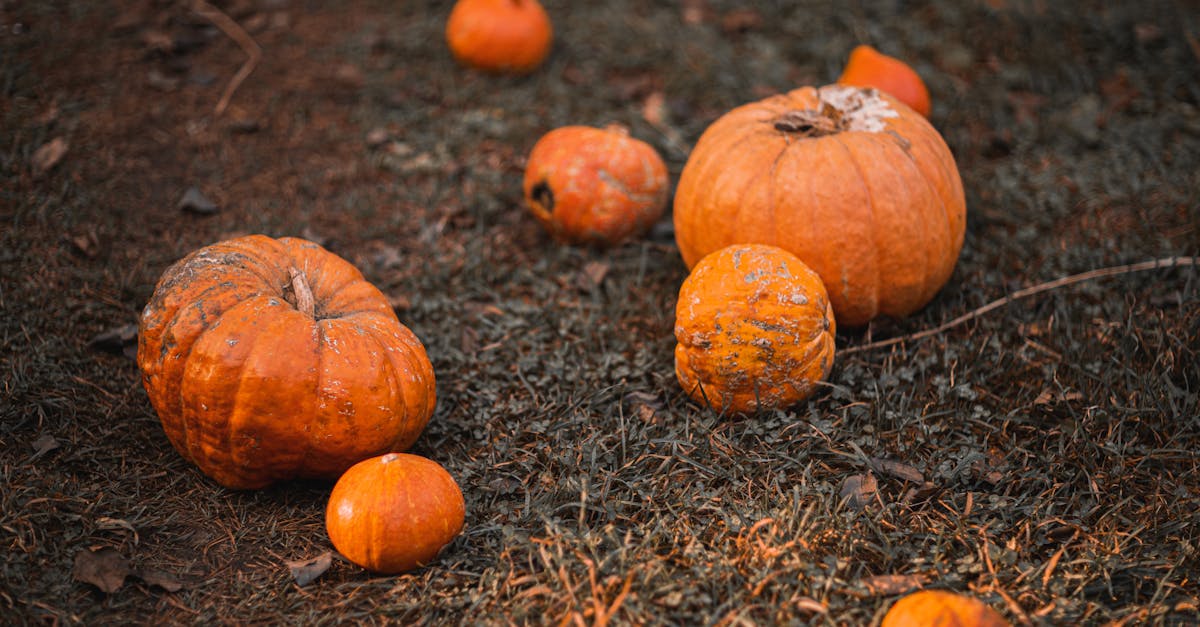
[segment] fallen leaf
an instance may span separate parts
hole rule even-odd
[[[218,211],[218,205],[213,202],[209,199],[196,187],[190,187],[186,191],[177,204],[179,209],[202,215],[211,215]]]
[[[315,580],[329,569],[332,563],[332,552],[326,552],[311,559],[296,561],[287,561],[286,563],[298,586],[303,587]]]
[[[750,8],[741,8],[732,10],[723,15],[721,19],[721,30],[727,34],[737,34],[758,28],[762,25],[763,19],[762,15],[756,9]]]
[[[134,543],[138,544],[138,535],[136,530],[131,523],[123,519],[107,517],[99,517],[96,522],[98,530],[126,530],[132,533],[134,537]]]
[[[609,270],[609,264],[602,262],[593,261],[585,264],[578,276],[575,284],[584,291],[590,292],[597,288],[603,281]]]
[[[93,585],[107,593],[112,593],[120,589],[130,572],[128,561],[117,551],[111,548],[102,548],[96,551],[86,550],[78,552],[75,557],[73,572],[73,576],[75,580]]]
[[[31,442],[35,452],[30,459],[35,459],[47,453],[60,447],[59,441],[49,434],[44,434]]]
[[[919,485],[923,484],[925,480],[923,474],[913,466],[904,463],[878,458],[871,458],[869,462],[872,470],[881,474],[889,475]]]
[[[136,356],[136,351],[138,328],[136,322],[111,328],[92,337],[87,344],[90,348],[116,354],[124,354],[128,356]]]
[[[856,510],[862,510],[870,503],[876,500],[878,496],[877,489],[877,481],[872,473],[852,475],[844,479],[840,492],[840,498],[849,507]]]
[[[908,574],[904,575],[880,575],[865,578],[858,583],[871,595],[878,596],[889,596],[903,594],[923,587],[927,579],[927,575],[917,574]]]
[[[168,592],[176,592],[183,589],[184,585],[180,579],[174,575],[168,572],[156,569],[142,569],[133,574],[141,579],[147,584],[153,586],[157,586]]]
[[[34,152],[31,158],[31,167],[35,176],[41,176],[48,172],[60,162],[67,152],[69,145],[62,137],[58,137],[43,145]]]
[[[701,24],[711,17],[711,10],[706,0],[683,0],[682,4],[681,19],[684,24],[693,25]]]
[[[665,115],[666,111],[664,94],[660,91],[654,91],[647,96],[643,102],[642,111],[643,118],[651,125],[657,127],[662,127],[665,122]]]

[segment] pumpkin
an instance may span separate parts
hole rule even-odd
[[[662,216],[667,203],[668,177],[664,162],[652,146],[629,135],[624,126],[610,125],[604,128],[584,126],[568,126],[555,129],[540,138],[531,151],[524,176],[523,189],[528,208],[555,238],[569,243],[612,246],[645,232]]]
[[[931,110],[930,95],[922,79],[909,65],[898,59],[881,53],[869,45],[860,45],[852,50],[842,74],[837,81],[840,84],[864,87],[873,87],[890,94],[925,117],[929,117]]]
[[[738,107],[719,118],[705,130],[688,158],[677,185],[674,208],[676,242],[689,268],[706,254],[735,243],[761,243],[782,247],[800,258],[821,276],[840,325],[857,327],[880,315],[902,318],[928,303],[951,275],[963,243],[966,213],[963,189],[955,162],[945,142],[926,119],[877,89],[832,85],[819,88],[806,87]]]
[[[523,74],[531,72],[539,66],[549,54],[553,38],[552,24],[546,12],[538,0],[459,0],[452,9],[447,22],[445,34],[450,49],[455,58],[464,65],[488,72]]]
[[[884,616],[880,627],[1009,627],[1009,623],[997,612],[989,606],[976,599],[947,591],[937,590],[923,590],[905,596],[895,603]]]
[[[181,259],[164,273],[140,318],[137,357],[145,389],[172,446],[221,485],[236,489],[262,488],[278,480],[297,478],[336,478],[354,463],[371,456],[406,449],[416,440],[431,416],[435,403],[435,375],[421,342],[397,318],[386,297],[345,260],[306,240],[249,235],[207,246]]]
[[[344,557],[363,568],[382,574],[401,573],[429,563],[462,531],[466,507],[461,490],[448,472],[436,462],[420,456],[403,453],[390,453],[362,461],[350,468],[334,485],[326,510],[326,529],[331,542]]]
[[[835,353],[835,320],[823,285],[817,274],[792,254],[775,246],[753,244],[728,246],[701,259],[682,284],[676,307],[675,337],[675,368],[679,383],[693,399],[718,411],[745,414],[767,409],[786,408],[809,396],[830,371]]]

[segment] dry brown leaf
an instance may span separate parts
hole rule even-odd
[[[34,176],[40,176],[48,172],[60,162],[67,152],[69,145],[62,137],[57,137],[42,146],[35,151],[31,158],[31,165]]]
[[[51,451],[60,447],[59,441],[49,434],[43,434],[31,443],[35,451],[31,459],[35,459]]]
[[[128,561],[117,551],[111,548],[102,548],[96,551],[86,550],[78,552],[75,557],[73,576],[75,580],[93,585],[107,593],[112,593],[120,589],[130,572]]]
[[[905,574],[901,575],[880,575],[865,578],[858,583],[872,596],[888,596],[904,594],[923,587],[928,579],[927,575],[917,574]]]
[[[900,462],[878,458],[871,458],[869,462],[872,470],[878,473],[892,476],[918,485],[923,485],[925,479],[922,473],[913,466]]]
[[[872,473],[851,475],[844,480],[840,492],[840,497],[850,509],[861,510],[878,498],[877,487],[877,481]]]
[[[326,552],[308,560],[288,561],[286,563],[298,586],[305,586],[324,574],[330,567],[332,563],[332,552]]]
[[[168,572],[156,569],[143,569],[134,574],[141,579],[148,585],[157,586],[168,592],[176,592],[183,589],[184,585],[180,579],[174,575]]]

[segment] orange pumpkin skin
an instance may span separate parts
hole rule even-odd
[[[386,298],[347,261],[306,240],[252,235],[221,242],[193,252],[165,271],[140,318],[138,356],[144,386],[172,445],[211,478],[231,489],[252,489],[290,478],[336,478],[351,465],[370,456],[408,448],[423,430],[435,406],[435,378],[421,341],[398,321]]]
[[[447,471],[437,463],[424,457],[403,453],[391,453],[362,461],[350,468],[335,484],[326,509],[326,529],[333,546],[346,558],[364,568],[381,574],[394,574],[408,571],[432,562],[441,550],[462,531],[465,515],[465,503],[461,490]]]
[[[909,65],[898,59],[881,53],[867,45],[858,45],[850,54],[847,64],[837,82],[841,84],[865,87],[873,87],[890,94],[928,119],[931,112],[931,101],[929,93],[922,79]]]
[[[706,254],[737,242],[777,245],[793,253],[822,277],[840,325],[855,328],[880,315],[902,318],[928,303],[951,275],[964,240],[966,211],[963,189],[954,159],[942,138],[927,120],[879,90],[832,85],[819,88],[805,87],[736,108],[715,121],[700,137],[681,174],[675,194],[674,217],[677,244],[689,268]]]
[[[602,129],[585,126],[567,126],[550,131],[535,144],[529,156],[524,176],[523,190],[528,208],[556,239],[575,244],[589,244],[602,247],[613,246],[645,232],[662,216],[666,206],[668,190],[668,176],[664,162],[652,146],[629,135],[623,127],[613,125]]]
[[[553,38],[553,28],[548,15],[538,0],[459,0],[453,8],[447,22],[445,35],[452,54],[461,64],[480,70],[496,73],[526,74],[537,68],[549,54]]]
[[[834,358],[836,329],[833,314],[820,278],[796,257],[777,247],[751,244],[730,246],[702,258],[682,285],[676,307],[675,371],[682,387],[693,399],[718,411],[746,414],[765,409],[786,408],[809,396],[829,373]]]
[[[881,627],[1009,627],[1009,623],[991,607],[976,599],[942,590],[923,590],[911,594],[902,598],[893,605],[882,620]]]

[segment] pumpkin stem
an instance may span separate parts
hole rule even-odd
[[[820,137],[834,134],[847,130],[848,126],[841,110],[827,102],[822,102],[819,109],[794,110],[783,114],[776,119],[773,124],[775,129],[782,132],[796,134],[802,137]]]
[[[290,287],[294,297],[294,304],[298,311],[309,317],[315,317],[315,301],[313,293],[304,274],[299,270],[293,267],[288,269],[291,278]]]

